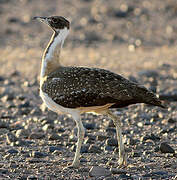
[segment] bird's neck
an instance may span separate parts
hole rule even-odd
[[[54,71],[59,67],[60,67],[60,55],[61,49],[63,45],[64,41],[66,38],[69,32],[69,31],[66,27],[58,32],[54,32],[48,45],[44,52],[42,60],[41,71],[41,80],[45,77],[50,73]]]

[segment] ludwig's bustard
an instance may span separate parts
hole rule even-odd
[[[118,142],[119,154],[119,166],[126,165],[127,161],[127,155],[126,155],[122,138],[121,121],[108,109],[113,108],[120,108],[137,103],[144,103],[153,105],[163,107],[160,101],[152,92],[148,91],[145,87],[141,86],[107,70],[95,68],[75,67],[64,67],[60,64],[59,59],[60,51],[67,36],[69,31],[70,25],[69,21],[60,16],[55,16],[51,17],[34,17],[51,27],[54,32],[52,37],[43,55],[40,79],[40,96],[49,109],[58,113],[59,112],[70,114],[76,122],[78,129],[78,139],[76,151],[72,166],[77,168],[79,165],[80,150],[85,131],[80,116],[81,113],[92,112],[99,114],[105,114],[112,118],[116,128]]]

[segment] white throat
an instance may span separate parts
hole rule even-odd
[[[68,30],[66,27],[63,29],[58,31],[60,32],[56,33],[58,34],[54,33],[44,53],[42,61],[41,74],[41,78],[44,77],[46,69],[48,62],[50,62],[56,60],[56,57],[54,57],[56,54],[57,53],[58,62],[59,60],[60,51],[69,32],[69,28]]]

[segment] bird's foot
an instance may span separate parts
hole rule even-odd
[[[127,165],[127,153],[125,151],[119,158],[119,167],[126,167]]]
[[[73,162],[70,166],[70,167],[75,168],[79,168],[80,164],[80,163],[79,159],[78,161],[73,161]]]

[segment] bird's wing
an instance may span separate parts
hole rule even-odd
[[[127,102],[132,101],[133,97],[131,89],[133,85],[131,82],[120,76],[116,74],[106,70],[94,68],[91,69],[82,67],[78,68],[70,67],[63,67],[54,73],[49,76],[42,86],[42,91],[48,94],[49,97],[58,104],[64,107],[71,108],[87,107],[98,106],[103,106],[107,104],[115,104],[123,102]]]

